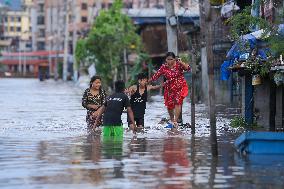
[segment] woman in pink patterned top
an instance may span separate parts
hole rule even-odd
[[[164,84],[164,94],[165,106],[167,107],[170,118],[175,127],[177,127],[177,120],[179,117],[181,112],[181,108],[183,101],[183,100],[188,94],[188,87],[185,79],[183,75],[184,70],[185,71],[189,71],[190,70],[190,66],[180,60],[176,60],[176,55],[172,52],[168,52],[166,55],[166,61],[160,68],[152,77],[149,81],[156,80],[161,76],[165,77],[166,81]]]

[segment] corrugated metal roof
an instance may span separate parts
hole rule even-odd
[[[22,4],[21,0],[0,0],[0,4],[5,5],[7,5],[9,9],[9,10],[14,11],[19,11],[23,10],[22,5]]]
[[[145,9],[129,9],[125,10],[126,14],[131,17],[135,24],[139,25],[148,24],[165,24],[166,22],[166,16],[165,9],[147,8],[143,8]],[[195,8],[191,8],[193,9],[183,10],[181,9],[177,11],[177,15],[179,19],[179,22],[183,24],[190,23],[194,23],[195,25],[199,25],[199,9]]]
[[[166,15],[165,9],[147,8],[143,8],[145,9],[128,9],[125,11],[128,16],[133,17],[155,17],[153,18],[161,17],[165,17]],[[177,16],[186,17],[199,17],[199,9],[197,8],[192,8],[185,10],[186,9],[181,9],[177,11]]]

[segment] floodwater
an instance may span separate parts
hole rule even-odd
[[[197,105],[197,111],[196,115],[197,123],[196,136],[192,137],[189,129],[182,130],[180,135],[170,135],[163,125],[158,124],[161,118],[166,116],[166,111],[162,102],[162,97],[157,96],[153,97],[153,102],[148,104],[146,116],[146,132],[135,135],[125,132],[123,140],[106,140],[97,133],[91,133],[86,129],[85,118],[85,111],[81,106],[82,89],[76,88],[72,83],[68,83],[48,81],[40,82],[34,79],[0,79],[0,188],[10,189],[19,188],[29,189],[80,188],[156,188],[160,189],[191,188],[284,188],[284,157],[259,155],[240,156],[233,148],[233,141],[239,135],[229,128],[225,113],[219,114],[217,126],[218,130],[218,157],[212,157],[210,145],[208,121],[204,113],[207,108],[203,105]],[[184,121],[190,120],[189,109],[189,103],[184,104]]]

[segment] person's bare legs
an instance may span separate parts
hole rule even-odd
[[[173,122],[174,122],[174,109],[167,109],[168,111],[168,113],[170,117],[170,121]]]
[[[175,117],[174,121],[175,127],[178,127],[177,121],[178,121],[181,111],[181,106],[183,105],[175,105],[175,113],[174,111],[175,114],[174,119]]]

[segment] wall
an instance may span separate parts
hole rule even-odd
[[[271,87],[270,89],[271,84],[269,79],[262,79],[262,84],[260,85],[254,86],[254,111],[256,118],[257,124],[264,127],[265,130],[269,130],[270,122],[269,123],[270,119],[270,98],[271,92],[270,94],[271,89]]]

